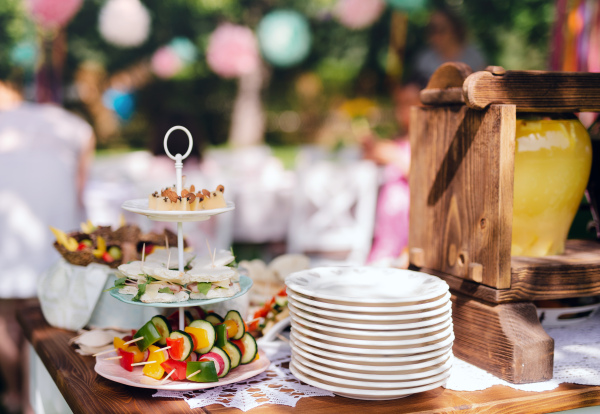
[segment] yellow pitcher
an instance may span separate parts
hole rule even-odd
[[[539,116],[517,119],[516,131],[512,242],[511,254],[522,256],[542,256],[560,254],[564,252],[566,238],[584,193],[590,173],[592,156],[590,137],[585,128],[574,115],[565,115],[546,117]]]

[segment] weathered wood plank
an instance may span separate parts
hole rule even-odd
[[[409,238],[409,250],[423,249],[423,267],[436,270],[465,279],[476,277],[486,285],[501,289],[510,287],[510,245],[512,230],[512,185],[514,162],[515,107],[510,105],[495,105],[484,111],[475,111],[462,106],[428,107],[413,107],[411,115],[411,146],[412,156],[410,180],[411,196]],[[481,264],[481,272],[469,272],[470,263]]]
[[[494,74],[484,71],[471,74],[465,81],[463,88],[464,100],[467,106],[476,109],[483,109],[492,104],[509,104],[516,105],[517,111],[528,112],[577,112],[600,111],[600,73],[568,72],[522,71],[507,71],[503,74]]]

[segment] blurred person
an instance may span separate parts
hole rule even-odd
[[[429,23],[427,27],[427,38],[429,47],[417,55],[414,70],[414,79],[423,87],[425,87],[430,77],[441,64],[454,61],[463,62],[469,65],[473,71],[482,70],[487,66],[483,55],[474,45],[468,43],[465,23],[456,15],[447,9],[441,9],[436,11],[431,15]]]
[[[0,230],[0,330],[0,368],[5,390],[0,402],[8,412],[20,412],[27,404],[21,389],[25,375],[24,340],[15,316],[17,311],[26,305],[28,300],[37,296],[37,278],[59,257],[52,245],[54,239],[48,227],[53,226],[67,231],[77,228],[85,216],[83,207],[82,196],[95,145],[94,135],[90,125],[78,117],[55,105],[29,103],[24,101],[21,93],[14,83],[0,78]]]
[[[419,104],[419,86],[413,83],[398,87],[394,91],[395,117],[401,129],[399,136],[395,139],[376,139],[371,135],[363,139],[362,144],[364,157],[383,167],[383,183],[379,191],[377,203],[373,243],[367,261],[371,263],[393,262],[399,259],[401,267],[406,267],[404,251],[408,244],[409,207],[410,203],[409,185],[410,157],[410,145],[408,132],[411,106]]]

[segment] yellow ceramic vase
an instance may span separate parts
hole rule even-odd
[[[590,138],[584,126],[573,115],[564,119],[517,119],[514,177],[513,225],[512,232],[512,255],[527,256],[543,256],[563,253],[567,235],[584,193],[590,173],[592,154]]]

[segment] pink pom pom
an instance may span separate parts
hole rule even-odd
[[[64,26],[75,15],[82,5],[83,0],[28,0],[27,3],[29,11],[36,22],[42,26],[47,28]]]
[[[226,23],[221,25],[211,34],[207,50],[207,63],[214,72],[223,77],[228,78],[238,77],[245,74],[252,72],[259,67],[260,60],[257,42],[253,32],[247,27]]]
[[[382,0],[339,0],[335,7],[335,14],[338,20],[345,26],[352,29],[361,29],[371,25],[380,17],[386,6],[385,2]]]
[[[182,69],[183,65],[179,57],[171,47],[163,46],[154,53],[151,59],[151,66],[154,73],[159,77],[167,79],[174,76]]]

